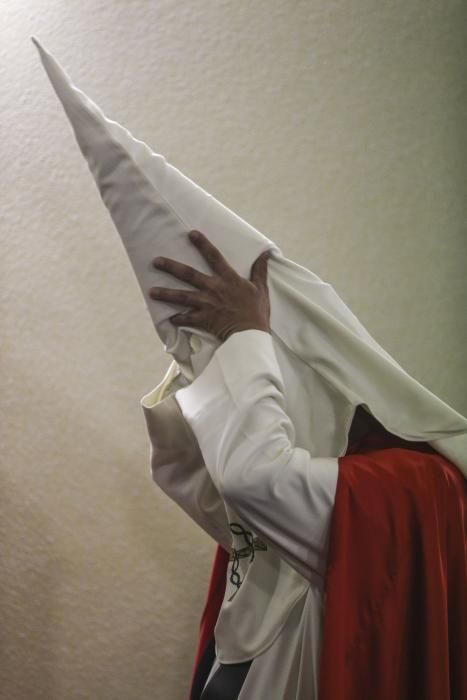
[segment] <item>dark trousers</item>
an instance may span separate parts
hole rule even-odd
[[[215,641],[213,636],[200,659],[194,678],[190,700],[237,700],[239,694],[251,664],[252,660],[240,663],[232,664],[221,664],[220,666],[211,678],[207,687],[203,689],[210,672],[215,659]]]

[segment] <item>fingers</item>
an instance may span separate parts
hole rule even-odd
[[[167,271],[172,275],[193,285],[201,289],[207,288],[208,289],[212,288],[213,281],[211,276],[205,274],[189,266],[174,260],[167,258],[159,258],[154,259],[152,264],[157,269],[161,269]]]
[[[178,325],[188,325],[195,326],[199,324],[199,319],[193,314],[186,313],[182,313],[171,317],[170,320],[173,324]]]
[[[174,290],[166,288],[154,287],[149,290],[149,295],[153,300],[164,301],[186,305],[188,306],[199,307],[206,303],[206,299],[200,293],[181,290]]]
[[[220,275],[224,277],[235,272],[221,253],[209,240],[202,232],[195,230],[189,233],[190,239],[207,261],[212,269]]]
[[[153,266],[157,269],[165,270],[179,279],[183,280],[201,289],[212,289],[215,282],[214,276],[207,275],[189,266],[172,259],[159,256],[152,261]],[[192,231],[189,235],[190,239],[198,249],[213,270],[224,278],[229,275],[236,274],[219,250],[199,231]]]

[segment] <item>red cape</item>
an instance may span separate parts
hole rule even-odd
[[[425,442],[408,442],[389,433],[376,421],[372,421],[370,432],[359,440],[350,441],[346,455],[340,459],[335,501],[331,522],[325,588],[325,607],[321,650],[318,700],[467,700],[467,593],[466,526],[467,482],[458,468]],[[210,670],[214,653],[214,629],[224,595],[229,554],[218,545],[213,561],[191,681],[190,698],[196,700]]]

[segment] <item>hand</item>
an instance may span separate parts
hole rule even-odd
[[[200,291],[175,290],[159,287],[150,288],[149,294],[152,298],[194,307],[193,311],[171,317],[171,322],[176,325],[186,325],[200,328],[213,334],[223,342],[232,334],[238,331],[250,329],[259,329],[270,333],[270,307],[267,283],[267,264],[270,251],[267,251],[258,257],[252,266],[250,281],[237,274],[216,247],[200,231],[192,231],[188,234],[190,240],[199,250],[216,274],[210,276],[202,273],[191,267],[167,258],[156,258],[152,261],[155,268],[163,269],[178,278],[198,287]]]

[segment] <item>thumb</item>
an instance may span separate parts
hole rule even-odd
[[[250,281],[257,284],[265,284],[267,279],[267,269],[268,261],[270,254],[270,250],[266,251],[257,258],[252,267]]]

